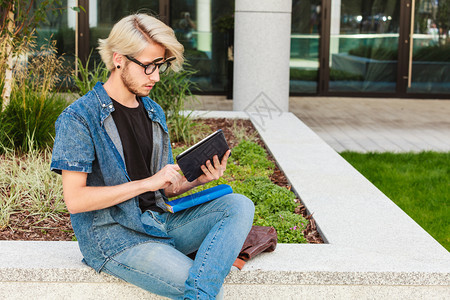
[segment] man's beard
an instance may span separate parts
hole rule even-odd
[[[130,75],[128,71],[128,64],[126,64],[121,74],[121,78],[125,86],[128,90],[130,92],[134,94],[139,97],[144,97],[148,96],[150,91],[144,90],[146,89],[139,90],[140,87],[144,87],[144,84],[143,86],[139,86],[133,79]]]

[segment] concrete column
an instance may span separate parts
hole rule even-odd
[[[233,111],[259,111],[262,106],[266,106],[269,111],[277,111],[284,112],[289,110],[289,71],[290,49],[291,15],[292,5],[292,0],[235,0],[235,29],[234,52],[234,66]]]

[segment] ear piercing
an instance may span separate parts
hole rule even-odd
[[[120,69],[120,65],[117,65],[116,68],[119,69]]]

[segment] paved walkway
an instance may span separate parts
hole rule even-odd
[[[439,151],[450,151],[450,100],[393,99],[375,98],[308,97],[307,97],[290,97],[290,110],[324,140],[338,152],[348,150],[362,152],[377,151],[381,152],[388,151],[401,152],[430,150]],[[200,103],[195,105],[195,109],[204,110],[232,110],[232,101],[227,99],[223,96],[199,96]]]

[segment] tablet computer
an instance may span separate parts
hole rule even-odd
[[[220,129],[215,132],[176,156],[177,163],[187,180],[191,182],[203,174],[201,167],[203,165],[209,160],[212,162],[214,156],[217,155],[220,162],[229,148],[224,135],[223,131]]]

